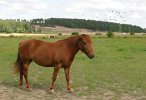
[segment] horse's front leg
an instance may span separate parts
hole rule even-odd
[[[56,64],[58,65],[54,66],[54,72],[53,73],[52,80],[50,88],[50,93],[54,93],[54,84],[58,74],[59,70],[61,66],[61,64]]]
[[[67,88],[68,92],[73,92],[73,89],[71,88],[70,79],[70,67],[65,67],[67,68],[64,68],[65,75],[67,84]]]

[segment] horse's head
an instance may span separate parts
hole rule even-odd
[[[80,50],[86,54],[90,59],[94,58],[94,53],[92,47],[92,43],[91,39],[88,35],[84,34],[83,34],[79,36],[79,46]]]

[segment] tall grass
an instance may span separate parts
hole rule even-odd
[[[94,50],[95,54],[95,58],[92,60],[88,59],[86,55],[80,52],[76,55],[75,59],[71,67],[71,80],[73,87],[75,91],[75,95],[80,95],[103,94],[106,90],[114,92],[115,98],[119,97],[123,94],[126,94],[134,96],[145,96],[146,92],[146,38],[102,38],[92,37]],[[16,59],[17,53],[17,48],[20,40],[31,39],[29,38],[0,38],[0,84],[8,85],[9,86],[16,87],[19,78],[15,75],[12,72],[12,67],[13,63]],[[51,79],[53,70],[53,68],[40,67],[40,66],[33,63],[32,63],[29,68],[29,79],[31,84],[33,88],[45,88],[49,86],[50,84]],[[56,88],[56,90],[61,90],[65,88],[66,87],[66,83],[64,75],[64,71],[61,69],[59,73],[58,78],[55,84]],[[36,38],[41,40],[50,41],[57,41],[51,39],[49,40],[45,38],[44,39],[40,38]]]

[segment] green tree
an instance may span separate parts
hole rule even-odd
[[[113,32],[112,31],[108,31],[108,33],[106,34],[108,38],[110,38],[114,36]]]
[[[24,20],[20,21],[19,19],[15,20],[8,19],[4,20],[0,20],[0,32],[7,33],[17,32],[22,33],[27,33],[25,32],[29,33],[27,32],[32,32],[32,28],[30,23],[28,21]]]
[[[34,25],[46,26],[50,26],[54,27],[56,25],[63,26],[71,28],[83,28],[90,29],[96,31],[108,31],[109,29],[113,32],[131,32],[129,31],[138,32],[146,32],[146,29],[144,29],[138,26],[135,26],[127,24],[122,24],[109,22],[97,21],[93,20],[77,19],[60,18],[59,18],[50,18],[46,19],[35,19],[31,20],[31,24]]]

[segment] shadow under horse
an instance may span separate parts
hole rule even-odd
[[[51,85],[50,86],[50,92],[53,93],[54,91],[54,83],[56,79],[60,68],[64,68],[65,75],[67,84],[67,90],[71,92],[72,92],[73,89],[71,88],[70,79],[70,67],[72,63],[77,52],[80,50],[86,54],[90,59],[94,58],[94,55],[92,47],[92,42],[90,36],[85,34],[81,34],[83,35],[74,36],[61,40],[57,41],[52,43],[38,40],[34,40],[34,39],[22,41],[19,43],[17,60],[16,61],[14,67],[16,70],[16,72],[20,73],[19,86],[20,88],[23,84],[23,76],[26,82],[26,86],[27,90],[31,90],[31,88],[30,84],[28,80],[28,68],[29,64],[33,61],[37,64],[41,66],[48,67],[54,67],[54,68]]]

